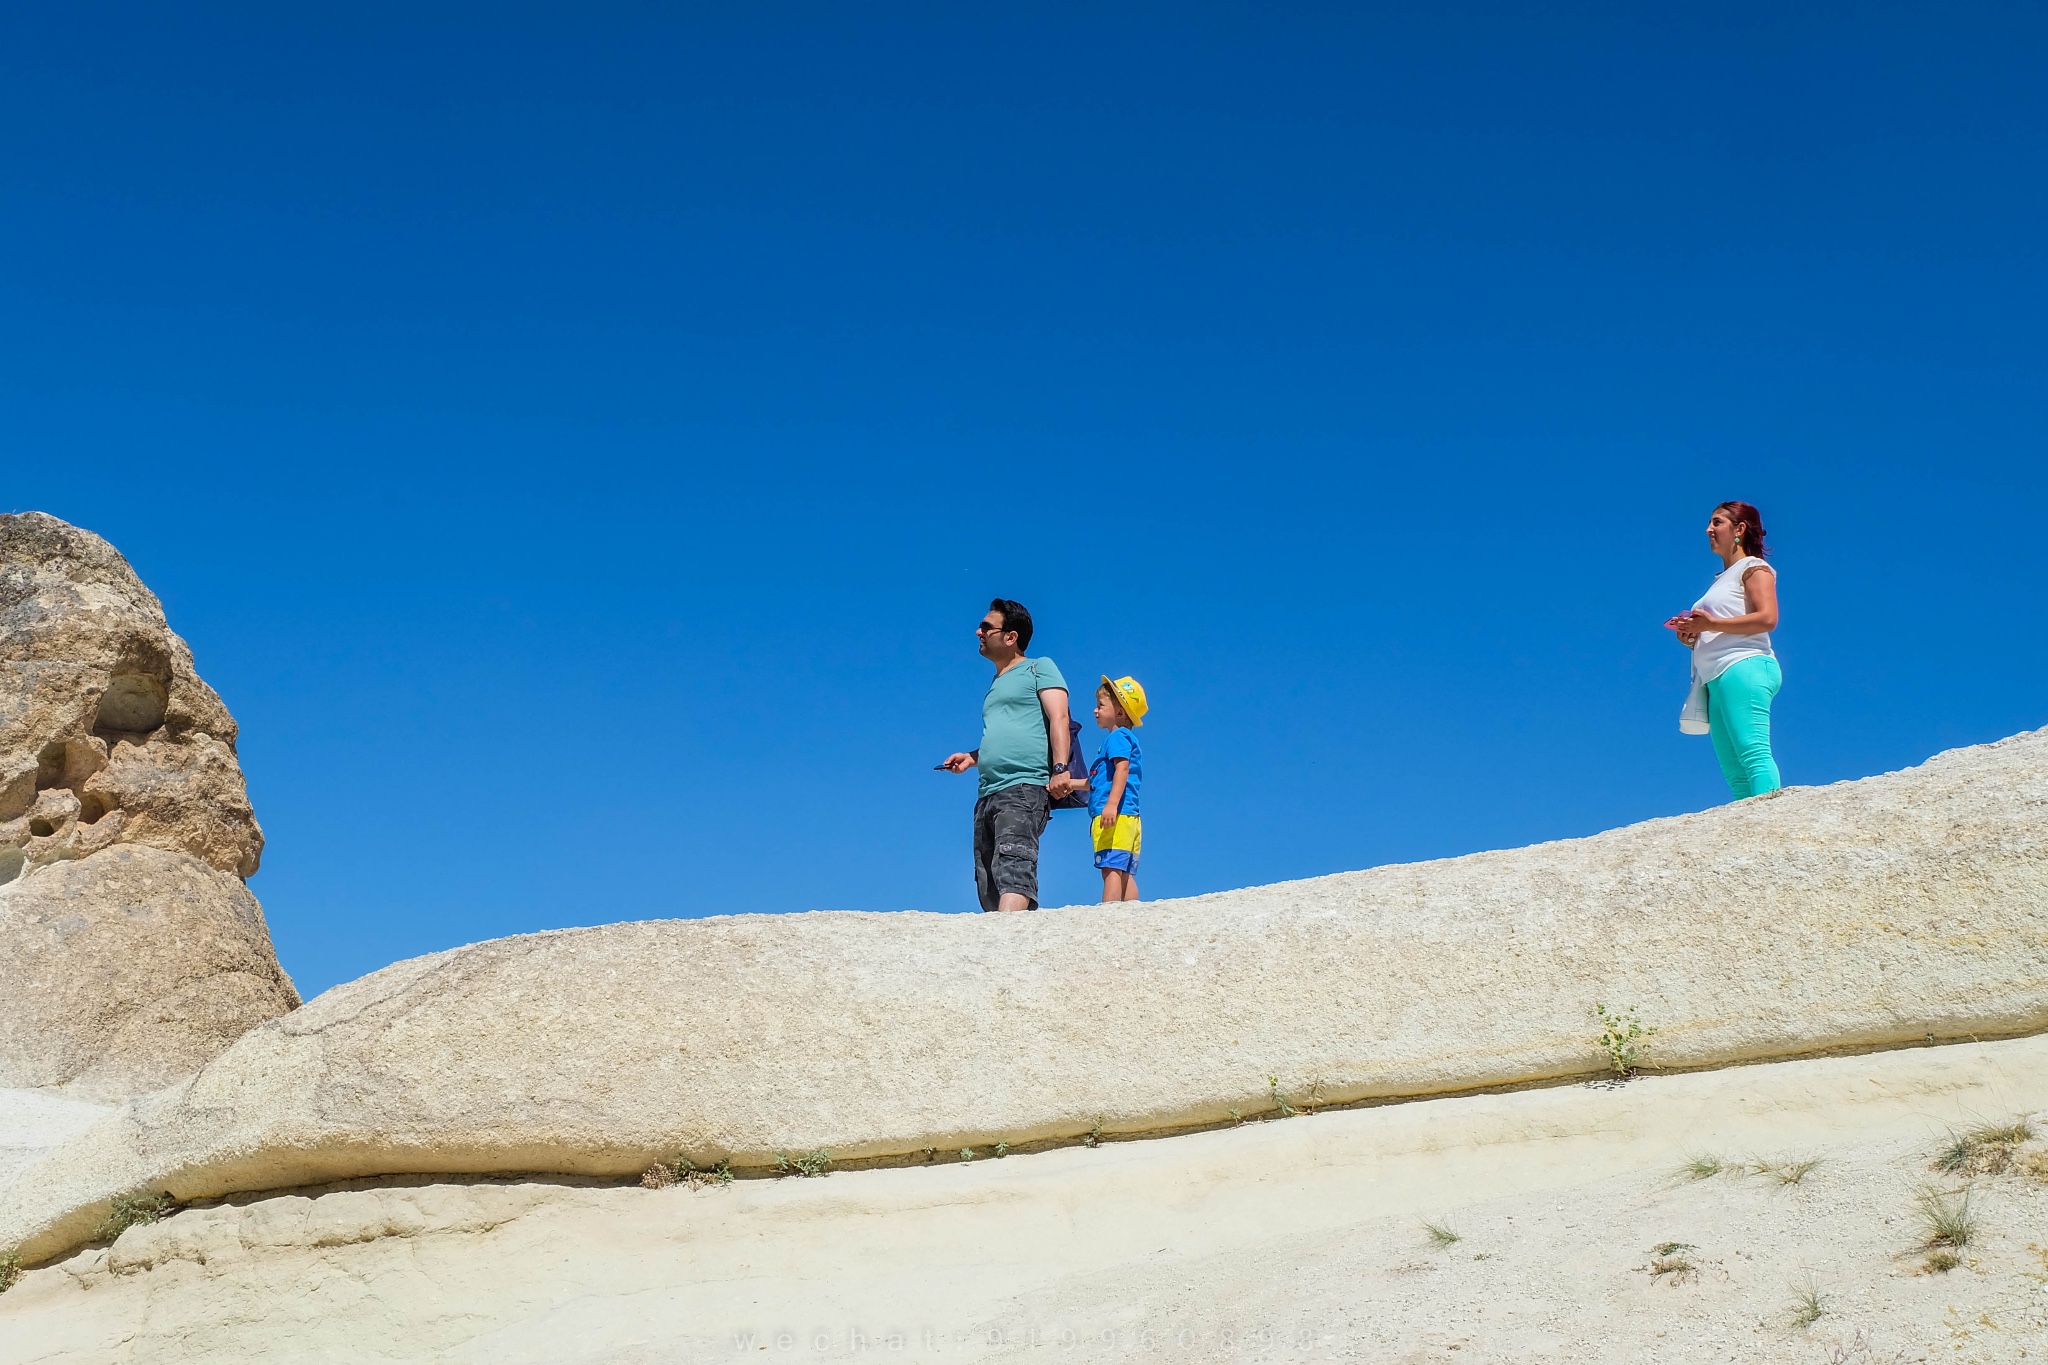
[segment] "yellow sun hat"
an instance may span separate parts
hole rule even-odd
[[[1145,692],[1142,686],[1133,676],[1112,680],[1106,674],[1101,676],[1103,684],[1109,687],[1133,726],[1142,726],[1144,717],[1149,708]]]

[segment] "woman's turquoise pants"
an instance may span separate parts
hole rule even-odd
[[[1783,785],[1770,743],[1770,706],[1782,683],[1781,668],[1774,657],[1756,656],[1737,661],[1706,686],[1710,736],[1726,782],[1737,799],[1778,790]]]

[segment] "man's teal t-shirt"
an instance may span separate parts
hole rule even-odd
[[[1045,689],[1066,689],[1064,678],[1052,660],[1026,658],[993,679],[984,700],[984,729],[977,760],[980,797],[1025,783],[1047,784],[1051,776],[1048,731],[1038,692]]]

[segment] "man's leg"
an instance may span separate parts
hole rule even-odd
[[[1039,840],[1049,817],[1050,796],[1046,789],[1032,782],[998,791],[991,798],[994,845],[993,879],[999,898],[996,908],[1002,911],[1024,911],[1036,907]]]
[[[973,846],[977,897],[983,913],[999,909],[994,862],[996,855],[992,797],[983,797],[976,800],[973,817]]]

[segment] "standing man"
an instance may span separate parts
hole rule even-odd
[[[979,794],[974,810],[974,853],[977,891],[983,911],[1024,911],[1036,908],[1039,841],[1049,816],[1050,801],[1083,785],[1064,772],[1070,754],[1069,699],[1063,676],[1051,659],[1026,657],[1034,626],[1029,611],[1015,600],[995,599],[977,629],[978,650],[997,670],[983,702],[984,732],[978,750],[953,754],[940,766],[956,774],[979,767]]]

